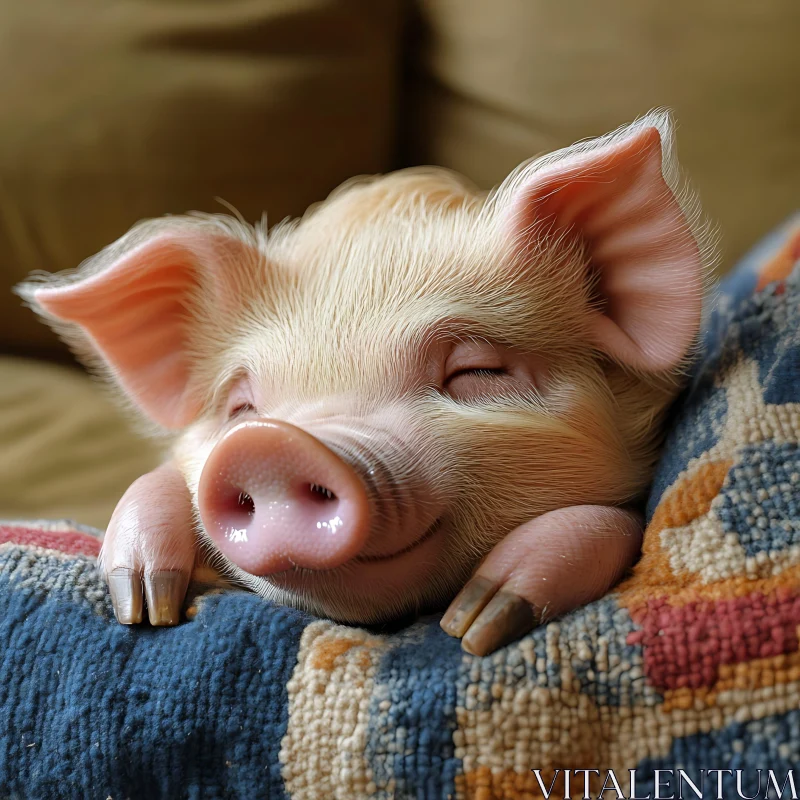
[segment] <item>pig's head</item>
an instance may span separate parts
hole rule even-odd
[[[20,291],[90,366],[102,369],[140,416],[173,437],[172,452],[193,496],[199,536],[226,572],[264,595],[348,621],[372,621],[443,604],[459,589],[479,559],[513,528],[549,510],[576,504],[622,504],[637,498],[649,480],[665,411],[699,331],[707,257],[676,176],[669,117],[654,112],[628,128],[523,165],[488,197],[442,169],[411,170],[347,183],[298,221],[281,223],[268,232],[225,217],[185,216],[143,222],[74,273],[27,283]]]

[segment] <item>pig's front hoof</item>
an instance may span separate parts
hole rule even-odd
[[[468,582],[453,602],[441,621],[441,626],[446,633],[462,640],[462,648],[469,653],[480,656],[487,655],[529,633],[540,623],[540,612],[525,599],[511,592],[499,590],[497,585],[481,577],[476,577]]]
[[[107,581],[116,618],[122,624],[128,625],[142,623],[145,597],[149,621],[152,626],[174,626],[180,622],[182,605],[189,584],[189,573],[170,570],[163,570],[144,575],[126,567],[118,567],[108,572]]]
[[[108,583],[108,591],[111,596],[111,604],[114,608],[114,614],[119,622],[125,625],[134,625],[142,620],[142,610],[145,606],[142,602],[142,576],[128,567],[118,567],[107,574],[105,579]]]
[[[181,610],[188,586],[189,580],[189,572],[182,572],[162,570],[145,576],[144,582],[149,621],[152,626],[170,626],[178,624],[181,618]]]
[[[118,567],[110,571],[106,577],[115,615],[119,623],[128,625],[142,622],[143,603],[141,575],[128,567]]]
[[[141,477],[131,486],[117,505],[104,538],[100,560],[108,585],[115,616],[120,623],[128,625],[142,623],[145,605],[150,624],[154,626],[173,626],[180,622],[183,603],[195,562],[196,538],[192,523],[192,509],[190,497],[183,477],[174,466],[167,464]]]
[[[577,506],[549,512],[512,531],[492,550],[471,579],[453,601],[440,622],[445,633],[461,639],[464,650],[474,655],[487,655],[529,633],[542,621],[551,619],[599,598],[615,585],[635,560],[641,547],[642,523],[640,515],[619,508],[598,506]]]

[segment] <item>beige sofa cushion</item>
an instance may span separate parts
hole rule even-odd
[[[133,434],[120,413],[92,379],[76,369],[27,360],[0,357],[0,519],[67,518],[103,529],[123,492],[137,477],[153,468],[160,460],[158,448]]]
[[[400,0],[226,0],[222,2],[152,2],[148,0],[35,0],[0,0],[0,251],[0,347],[23,344],[52,347],[56,340],[10,293],[9,287],[35,268],[51,271],[72,267],[118,237],[140,218],[191,210],[226,211],[214,198],[222,197],[253,222],[265,211],[272,221],[301,212],[351,175],[388,169],[393,146]]]
[[[413,125],[409,132],[409,160],[442,164],[463,172],[484,187],[496,184],[521,160],[613,129],[656,106],[671,106],[677,114],[679,155],[699,191],[708,213],[722,225],[725,267],[800,204],[800,103],[798,99],[800,5],[794,0],[726,0],[641,3],[618,0],[600,3],[540,0],[431,0],[418,4],[421,48],[416,60]]]

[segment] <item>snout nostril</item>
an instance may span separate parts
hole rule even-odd
[[[219,497],[218,514],[226,520],[226,526],[232,539],[238,541],[250,525],[255,514],[255,504],[250,494],[245,491],[231,486]]]
[[[246,492],[242,490],[238,495],[237,504],[237,509],[240,513],[247,514],[247,516],[252,517],[255,512],[255,505],[251,496]]]
[[[316,483],[310,483],[309,488],[310,494],[313,499],[323,502],[332,501],[337,499],[335,493],[326,487]]]

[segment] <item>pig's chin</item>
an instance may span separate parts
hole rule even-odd
[[[454,574],[448,577],[444,555],[448,525],[441,517],[406,545],[394,551],[357,556],[341,566],[330,570],[292,569],[261,577],[249,575],[242,581],[249,587],[268,599],[349,624],[373,624],[388,621],[444,605],[456,582]]]

